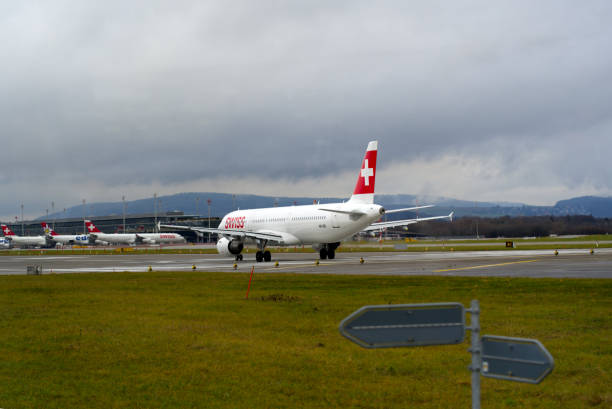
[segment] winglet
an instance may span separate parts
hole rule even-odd
[[[452,211],[449,215],[448,217],[450,222],[454,221],[453,220],[454,211]]]

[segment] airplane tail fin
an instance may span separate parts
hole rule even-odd
[[[89,233],[101,233],[101,231],[89,220],[85,220],[86,227]]]
[[[378,146],[378,141],[370,141],[367,147],[364,158],[362,162],[361,168],[353,194],[349,201],[352,202],[369,204],[374,202],[375,179],[377,154]]]
[[[2,224],[1,227],[3,232],[5,236],[9,237],[10,236],[15,236],[15,233],[6,225]]]
[[[45,235],[55,236],[58,234],[45,222],[41,222],[41,225],[44,231]]]

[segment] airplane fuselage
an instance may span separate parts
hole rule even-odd
[[[81,234],[82,235],[54,235],[50,236],[52,241],[64,245],[89,245],[90,243],[89,236]]]
[[[105,233],[98,232],[94,233],[91,233],[90,236],[92,238],[97,242],[103,242],[115,244],[126,244],[131,245],[135,244],[137,239],[136,234],[122,233]]]
[[[382,206],[375,204],[352,203],[351,201],[342,203],[281,207],[235,211],[228,214],[220,221],[219,229],[241,230],[259,233],[270,233],[279,234],[283,237],[281,245],[293,245],[331,243],[339,242],[355,234],[379,219],[384,212]]]
[[[139,241],[148,244],[162,244],[179,243],[183,243],[186,241],[184,237],[179,234],[171,233],[138,233],[137,236]]]
[[[11,246],[26,247],[43,247],[47,246],[47,239],[43,236],[18,236],[8,236],[7,239],[11,241]]]

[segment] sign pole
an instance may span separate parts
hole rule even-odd
[[[480,328],[479,317],[480,313],[478,300],[472,300],[470,306],[471,308],[466,311],[471,313],[471,320],[469,329],[471,332],[471,346],[469,350],[472,360],[469,368],[471,372],[472,409],[480,409],[480,402],[481,386],[480,388],[481,354],[482,350],[480,336]]]

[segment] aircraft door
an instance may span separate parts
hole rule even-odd
[[[334,212],[331,217],[331,224],[332,228],[336,229],[340,228],[340,222],[339,218],[340,216],[339,214]]]

